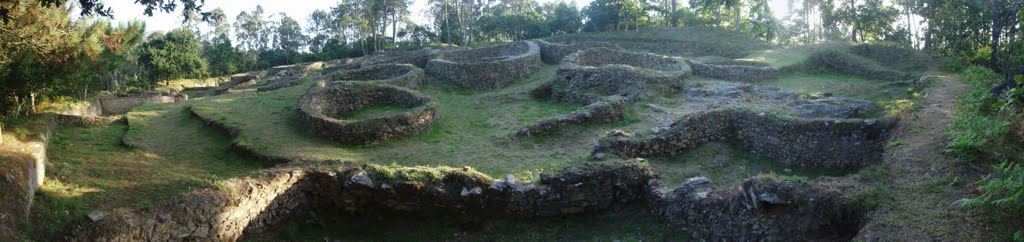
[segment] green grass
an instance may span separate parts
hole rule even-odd
[[[783,90],[805,95],[822,96],[828,94],[837,97],[845,97],[862,99],[874,102],[881,107],[880,115],[898,116],[907,114],[921,105],[920,101],[924,94],[920,93],[912,88],[888,85],[892,82],[876,79],[871,79],[830,71],[816,71],[806,72],[800,71],[785,74],[774,80],[767,81],[759,84],[777,86]],[[874,113],[864,115],[874,116]]]
[[[354,120],[369,119],[382,117],[386,117],[405,112],[412,110],[411,108],[406,107],[398,105],[388,104],[382,105],[374,105],[367,107],[362,108],[342,115],[342,119]]]
[[[690,241],[690,235],[679,227],[667,226],[652,215],[640,204],[635,204],[616,211],[546,218],[520,219],[498,219],[475,223],[468,229],[465,224],[450,221],[409,218],[352,217],[332,219],[312,212],[306,219],[295,220],[276,229],[248,238],[243,238],[243,241],[314,241],[318,240],[363,241]]]
[[[654,167],[662,181],[665,189],[674,189],[679,187],[689,178],[702,176],[711,179],[713,186],[721,188],[728,188],[740,184],[744,179],[763,174],[771,174],[780,178],[797,181],[805,181],[823,176],[835,176],[844,175],[846,171],[830,169],[816,169],[787,165],[772,160],[766,157],[755,154],[746,149],[737,141],[729,142],[710,142],[685,153],[674,157],[650,159],[650,163]]]
[[[240,128],[241,132],[235,142],[259,152],[294,159],[323,160],[345,160],[381,164],[471,167],[490,175],[514,174],[527,180],[533,179],[542,172],[555,172],[565,167],[581,164],[588,158],[593,144],[585,141],[599,136],[604,130],[630,124],[625,122],[574,128],[549,137],[519,140],[509,138],[511,133],[535,121],[570,113],[583,105],[531,99],[528,94],[530,90],[553,78],[555,69],[554,65],[542,67],[539,71],[509,87],[487,92],[476,92],[445,85],[430,85],[420,91],[435,98],[440,102],[439,118],[426,133],[415,136],[389,140],[366,146],[346,146],[314,137],[298,124],[295,104],[308,88],[309,84],[295,86],[268,92],[241,92],[207,98],[192,105],[194,110],[204,116]],[[129,135],[129,138],[148,139],[152,137]]]
[[[48,151],[47,178],[38,191],[32,211],[32,226],[28,229],[35,240],[52,241],[64,229],[70,228],[73,221],[94,210],[108,211],[121,208],[148,210],[182,194],[199,189],[213,187],[219,180],[250,175],[259,167],[234,155],[227,150],[228,140],[204,127],[200,122],[189,117],[182,107],[161,105],[157,110],[143,110],[132,115],[133,124],[147,128],[130,130],[123,124],[84,128],[59,128],[55,133]],[[148,152],[123,146],[121,137],[130,132],[139,132],[143,136],[155,137],[138,145],[154,148]],[[151,117],[140,122],[138,116]],[[161,128],[167,126],[176,127],[172,129]]]

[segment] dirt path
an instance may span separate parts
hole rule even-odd
[[[902,120],[897,128],[891,140],[904,144],[887,150],[883,166],[888,168],[889,176],[876,184],[870,184],[889,188],[892,192],[892,201],[886,202],[876,211],[868,215],[867,222],[855,240],[876,241],[975,241],[984,237],[979,212],[961,207],[955,201],[972,195],[967,193],[972,182],[976,180],[978,172],[962,165],[958,165],[956,161],[943,155],[942,151],[946,145],[948,130],[959,95],[965,92],[969,87],[955,76],[942,76],[941,80],[934,82],[928,90],[922,108]]]

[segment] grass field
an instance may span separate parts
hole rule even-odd
[[[32,212],[32,226],[26,229],[33,238],[40,241],[51,241],[77,218],[85,218],[86,214],[94,210],[107,211],[114,209],[136,209],[147,210],[182,194],[199,189],[213,187],[216,182],[225,179],[252,175],[259,167],[238,157],[227,150],[229,140],[205,128],[201,122],[188,116],[180,105],[157,105],[137,111],[132,119],[138,122],[138,116],[147,116],[146,122],[132,123],[140,128],[131,131],[123,124],[84,128],[58,128],[48,150],[47,178],[37,193]],[[133,143],[146,148],[146,151],[121,145],[126,132],[140,132],[140,135],[155,138]],[[174,130],[154,128],[153,127],[174,126]]]
[[[589,155],[593,143],[585,141],[598,136],[605,128],[630,125],[623,123],[581,128],[548,137],[525,139],[511,139],[510,134],[518,129],[541,119],[570,113],[583,105],[531,99],[527,93],[535,87],[552,78],[556,66],[544,66],[541,70],[509,87],[489,92],[474,92],[443,85],[431,85],[420,91],[440,101],[440,118],[427,133],[416,136],[389,140],[366,146],[345,146],[311,136],[297,123],[295,103],[305,92],[309,85],[301,85],[268,92],[240,92],[206,99],[193,105],[193,110],[203,116],[239,128],[241,132],[235,142],[262,153],[296,159],[323,160],[347,160],[381,164],[469,166],[491,175],[513,174],[528,179],[535,177],[541,172],[553,172],[562,168],[582,163]],[[130,138],[146,139],[151,137],[128,134]]]

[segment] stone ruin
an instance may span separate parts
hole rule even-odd
[[[448,80],[465,87],[475,90],[490,90],[506,86],[515,81],[523,78],[539,69],[541,64],[540,51],[538,45],[531,41],[521,41],[512,44],[501,46],[441,53],[427,63],[426,68],[427,73],[444,80]]]
[[[781,74],[780,70],[762,62],[735,60],[719,57],[702,57],[686,61],[693,68],[694,74],[709,77],[730,81],[753,82],[757,82],[775,79]]]
[[[626,98],[619,96],[608,96],[603,99],[590,104],[575,111],[569,114],[541,120],[520,129],[513,134],[516,136],[523,137],[549,134],[557,131],[566,126],[588,124],[613,122],[624,118],[626,114]]]
[[[310,62],[308,63],[301,63],[289,65],[277,66],[273,67],[269,70],[268,75],[274,75],[278,73],[283,71],[302,72],[317,70],[321,69],[325,62]]]
[[[685,80],[692,74],[692,70],[681,58],[664,56],[646,53],[640,53],[602,48],[592,48],[577,52],[565,58],[556,72],[556,78],[551,87],[552,98],[561,101],[584,103],[591,103],[605,96],[616,95],[625,97],[631,102],[639,101],[652,96],[671,94],[682,88]]]
[[[256,85],[260,79],[260,76],[255,74],[242,74],[240,75],[235,75],[231,76],[229,81],[221,84],[215,90],[215,94],[222,94],[251,87]]]
[[[323,67],[321,70],[322,73],[330,73],[342,70],[358,69],[363,64],[362,57],[361,57],[357,58],[338,59],[325,62]]]
[[[305,78],[309,76],[309,72],[304,70],[288,69],[278,71],[266,78],[266,82],[264,85],[257,87],[257,91],[268,91],[296,85],[301,84]]]
[[[307,93],[298,101],[299,119],[301,124],[316,136],[351,145],[362,145],[397,137],[414,135],[425,131],[438,117],[437,110],[439,106],[438,101],[412,90],[391,85],[367,82],[349,81],[338,81],[329,83],[320,82],[312,86]],[[388,104],[402,106],[411,110],[389,116],[358,120],[347,120],[341,117],[347,114],[370,106]]]
[[[593,152],[595,158],[605,158],[609,155],[628,157],[672,156],[693,149],[708,142],[736,139],[752,151],[783,163],[805,167],[836,168],[859,168],[880,161],[890,129],[895,125],[894,120],[863,119],[807,119],[784,116],[740,108],[736,109],[722,109],[685,115],[674,122],[666,129],[646,138],[637,138],[620,131],[613,131],[599,141]]]
[[[368,56],[361,58],[360,67],[366,67],[375,65],[390,64],[410,64],[420,68],[425,68],[428,62],[433,56],[437,54],[437,50],[429,49],[420,49],[422,50],[402,51],[378,52]]]
[[[569,40],[562,42],[550,42],[538,39],[536,42],[540,48],[541,59],[544,63],[551,64],[558,64],[567,56],[584,49],[603,47],[611,49],[621,50],[622,48],[617,45],[607,42],[599,42],[593,41],[577,42],[573,40]]]
[[[492,179],[469,168],[389,167],[351,164],[287,166],[265,170],[258,176],[221,182],[221,189],[208,189],[194,192],[145,212],[121,211],[93,211],[91,218],[83,218],[72,239],[87,241],[213,240],[232,241],[253,236],[285,221],[299,219],[311,210],[327,216],[345,216],[351,214],[416,216],[476,223],[487,219],[545,217],[607,210],[633,202],[647,202],[655,214],[674,224],[694,227],[695,235],[724,240],[852,239],[848,224],[858,224],[864,212],[847,202],[846,189],[838,182],[799,183],[767,178],[749,178],[741,187],[710,190],[710,180],[695,177],[682,187],[668,193],[661,192],[661,184],[651,166],[640,158],[621,162],[592,164],[564,169],[556,174],[542,174],[539,183],[523,184],[510,175],[502,179]]]
[[[372,65],[357,69],[349,70],[340,70],[326,75],[326,79],[330,81],[367,81],[387,84],[414,89],[418,89],[426,78],[426,74],[422,69],[410,64],[382,64],[378,65]]]
[[[880,108],[872,102],[854,98],[801,95],[791,92],[783,91],[779,88],[774,86],[762,86],[742,83],[715,81],[694,81],[687,83],[682,93],[684,102],[672,108],[680,111],[668,110],[663,110],[676,118],[685,112],[704,111],[726,108],[748,108],[776,112],[786,115],[804,118],[826,118],[839,119],[860,117],[876,111]]]
[[[669,192],[653,191],[650,200],[654,213],[673,225],[686,227],[694,239],[713,241],[848,241],[856,235],[866,213],[867,209],[851,201],[848,195],[855,192],[856,181],[848,178],[835,178],[823,179],[810,183],[791,181],[783,181],[769,174],[747,179],[735,188],[712,189],[710,180],[703,177],[689,178],[683,186]],[[651,186],[660,187],[656,179]]]

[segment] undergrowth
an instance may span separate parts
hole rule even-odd
[[[946,152],[955,156],[961,160],[971,162],[983,158],[990,159],[1003,157],[1006,138],[1009,131],[1010,124],[1006,117],[1010,115],[1007,110],[1001,111],[993,106],[1000,102],[990,92],[990,87],[996,83],[997,78],[989,69],[981,67],[969,67],[963,71],[965,81],[971,86],[970,90],[962,96],[954,114],[954,118],[951,128],[950,135],[951,139],[948,145]]]
[[[1024,241],[1024,224],[1020,223],[1018,215],[1024,213],[1024,170],[1020,163],[1020,142],[1008,139],[1011,123],[1020,111],[1020,106],[1012,102],[1020,97],[1021,91],[1011,90],[1007,95],[996,97],[990,93],[990,87],[998,81],[998,77],[988,69],[980,67],[971,67],[964,70],[965,79],[971,86],[970,91],[961,97],[951,129],[951,140],[946,151],[967,162],[999,162],[992,166],[993,174],[977,182],[982,195],[958,201],[962,205],[980,208],[995,219],[997,230],[996,237],[1007,237],[1011,233],[1014,241]]]

